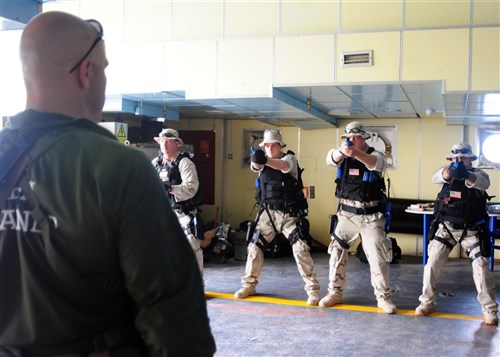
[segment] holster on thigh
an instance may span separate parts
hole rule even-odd
[[[251,238],[250,242],[256,244],[254,245],[258,246],[264,253],[266,248],[269,244],[260,234],[260,229],[255,229]]]

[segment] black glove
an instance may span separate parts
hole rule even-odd
[[[452,162],[448,168],[448,171],[449,175],[456,179],[466,179],[469,175],[469,173],[464,164],[461,161],[457,163],[456,162]]]
[[[253,151],[251,157],[251,161],[254,163],[263,165],[267,163],[268,160],[263,150],[258,149]]]

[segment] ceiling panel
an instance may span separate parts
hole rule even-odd
[[[432,115],[434,113],[442,113],[450,125],[462,125],[466,123],[474,123],[466,125],[479,125],[484,122],[500,124],[500,92],[458,92],[444,93],[444,81],[426,82],[377,83],[333,85],[290,86],[274,87],[272,97],[244,98],[211,98],[200,100],[186,100],[184,91],[166,91],[159,93],[147,93],[125,94],[121,98],[137,105],[129,105],[129,108],[141,105],[145,107],[149,105],[167,109],[168,113],[178,113],[178,118],[215,119],[231,119],[236,118],[257,120],[279,126],[295,126],[306,129],[329,128],[336,125],[338,119],[416,118]],[[133,115],[134,110],[130,110],[129,115]]]

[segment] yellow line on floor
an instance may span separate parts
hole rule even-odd
[[[244,301],[256,302],[274,304],[306,307],[323,309],[320,307],[316,307],[307,305],[306,301],[275,298],[258,295],[254,295],[244,299]],[[346,310],[355,311],[377,313],[384,313],[381,309],[374,307],[355,305],[340,304],[328,308],[331,309]],[[453,319],[462,320],[476,320],[483,321],[482,317],[477,316],[457,314],[434,312],[428,317]],[[214,292],[205,291],[206,297],[215,298],[238,300],[234,298],[233,294]],[[397,315],[415,316],[414,310],[403,310],[397,309]]]

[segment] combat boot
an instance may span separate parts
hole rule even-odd
[[[415,315],[418,316],[427,316],[433,312],[435,311],[435,306],[434,304],[422,303],[415,309]]]
[[[313,306],[317,306],[319,302],[319,293],[317,292],[308,292],[308,295],[307,304]]]
[[[392,301],[391,299],[379,299],[377,305],[380,308],[386,313],[389,314],[395,314],[397,309],[395,305]]]
[[[239,299],[243,299],[249,296],[257,294],[256,293],[256,288],[253,286],[246,286],[244,287],[243,287],[234,293],[234,298]]]
[[[498,317],[496,313],[494,312],[487,311],[483,313],[484,318],[484,322],[486,325],[490,325],[497,326],[498,324]]]
[[[322,307],[329,307],[335,305],[344,303],[343,302],[343,294],[341,291],[337,290],[333,292],[328,292],[328,294],[319,301],[319,306]]]

